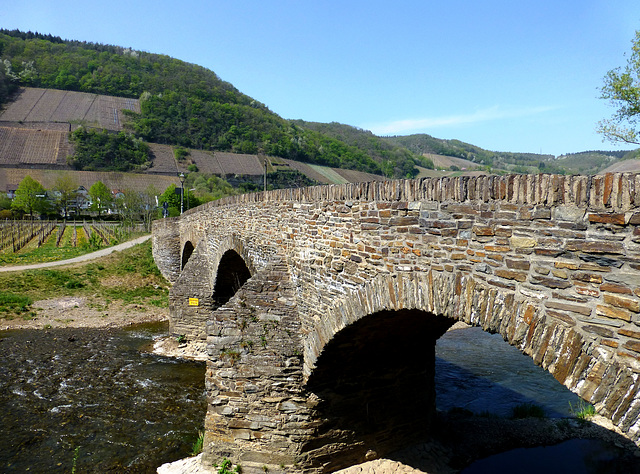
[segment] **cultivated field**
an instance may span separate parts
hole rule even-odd
[[[145,174],[101,172],[77,171],[64,171],[40,169],[6,168],[0,168],[0,192],[4,191],[8,185],[18,185],[27,174],[43,185],[44,189],[53,189],[59,178],[69,173],[77,184],[88,189],[97,181],[103,182],[109,189],[122,191],[130,189],[144,191],[152,184],[161,194],[171,183],[179,187],[180,183],[177,176],[170,176]]]
[[[24,88],[20,92],[15,101],[11,102],[0,115],[0,122],[51,122],[84,123],[88,125],[115,131],[122,130],[124,121],[123,110],[141,111],[138,99],[114,97],[86,93],[48,89]]]
[[[99,179],[111,189],[121,190],[132,189],[146,189],[151,183],[161,192],[172,183],[179,186],[178,173],[187,171],[187,163],[195,163],[200,172],[226,177],[230,175],[263,175],[264,163],[258,155],[191,150],[188,162],[177,162],[174,156],[173,147],[169,145],[149,144],[153,155],[151,167],[142,174],[86,172],[73,172],[67,163],[67,158],[73,151],[68,139],[68,133],[81,124],[114,131],[122,130],[125,120],[124,109],[140,113],[139,100],[77,92],[35,88],[22,88],[13,102],[0,111],[0,192],[6,191],[8,185],[16,187],[27,174],[38,181],[47,189],[52,189],[61,173],[71,171],[78,184],[88,188]],[[270,157],[271,162],[277,161],[321,183],[338,183],[380,180],[380,176],[349,170],[334,169]]]
[[[243,175],[259,175],[263,174],[264,166],[257,155],[253,155],[216,152],[215,157],[222,171],[222,175],[234,174]]]
[[[292,169],[296,170],[305,175],[311,179],[323,184],[342,184],[350,182],[359,182],[380,181],[386,179],[382,176],[359,171],[333,168],[308,164],[291,160],[283,159],[281,161],[288,165]]]

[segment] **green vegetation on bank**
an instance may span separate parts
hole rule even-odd
[[[108,171],[137,171],[148,168],[150,164],[150,148],[146,143],[125,132],[113,133],[80,127],[70,134],[70,142],[75,146],[75,153],[69,161],[72,166],[78,170],[91,171],[99,170]]]
[[[95,262],[80,266],[32,270],[21,272],[0,273],[0,288],[11,289],[0,293],[0,318],[12,318],[19,315],[30,318],[31,302],[55,297],[74,296],[98,297],[111,301],[121,301],[128,304],[133,302],[139,305],[166,306],[168,298],[168,284],[155,265],[151,251],[151,244],[148,242],[110,255]]]

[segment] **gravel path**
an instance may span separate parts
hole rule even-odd
[[[124,249],[129,248],[146,241],[151,238],[151,234],[149,234],[126,242],[77,257],[71,259],[27,265],[9,266],[0,267],[0,272],[22,271],[71,264],[88,261],[99,258]]]

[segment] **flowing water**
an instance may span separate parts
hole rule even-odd
[[[203,424],[206,408],[204,393],[204,363],[160,357],[140,350],[160,334],[166,334],[167,325],[151,324],[125,329],[65,329],[0,331],[0,472],[71,473],[99,473],[154,472],[160,464],[188,456]]]
[[[534,364],[531,358],[504,342],[501,336],[489,334],[478,328],[468,328],[448,332],[439,339],[436,346],[436,381],[437,405],[440,410],[446,411],[456,407],[467,409],[477,414],[488,413],[506,417],[510,416],[514,407],[525,404],[534,404],[543,408],[547,417],[569,417],[582,402],[580,398],[556,381],[552,375]],[[612,444],[590,439],[574,439],[552,446],[516,449],[478,460],[463,470],[463,474],[516,473],[520,474],[587,473],[613,473],[628,474],[640,472],[640,459],[629,462],[629,453]]]
[[[206,407],[204,392],[204,363],[155,356],[142,350],[156,337],[166,334],[166,325],[152,324],[126,329],[73,329],[0,331],[0,472],[85,473],[153,473],[160,464],[188,456],[203,423]],[[436,349],[436,384],[438,409],[461,407],[477,413],[487,412],[507,417],[514,406],[530,402],[542,406],[549,417],[571,416],[571,406],[579,405],[579,398],[558,383],[553,377],[496,335],[490,335],[477,328],[449,331],[438,342]],[[572,440],[553,447],[515,450],[478,461],[467,468],[465,473],[496,472],[629,472],[610,470],[594,471],[584,466],[595,466],[598,459],[613,460],[620,451],[592,440]]]
[[[544,408],[547,417],[565,417],[571,415],[571,407],[579,406],[581,399],[555,380],[552,375],[534,364],[533,360],[505,342],[500,335],[487,333],[478,327],[448,331],[438,340],[436,346],[436,388],[438,409],[446,411],[454,407],[464,408],[476,413],[486,412],[501,416],[509,416],[513,407],[527,403],[533,403]]]

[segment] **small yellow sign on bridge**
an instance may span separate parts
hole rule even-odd
[[[197,298],[189,298],[189,306],[199,306],[199,299]]]

